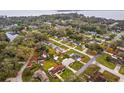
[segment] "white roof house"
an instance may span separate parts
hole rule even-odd
[[[56,60],[57,61],[59,57],[54,55],[54,60]]]
[[[62,63],[63,65],[67,67],[68,66],[72,63],[76,61],[75,60],[71,58],[67,58],[63,60]]]
[[[19,34],[14,34],[10,32],[6,32],[6,36],[11,40],[9,41],[13,41],[18,35]]]

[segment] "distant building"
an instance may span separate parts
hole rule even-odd
[[[36,25],[30,25],[29,28],[33,29],[37,29],[39,27]]]
[[[92,35],[96,35],[98,33],[94,31],[88,31],[87,33]]]
[[[5,15],[0,15],[0,18],[7,18],[7,16]]]
[[[57,53],[65,53],[66,51],[66,50],[59,47],[56,47],[55,49]]]
[[[109,39],[110,41],[110,37],[109,36],[105,36],[104,39],[108,41]]]

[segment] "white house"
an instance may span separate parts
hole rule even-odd
[[[65,67],[67,67],[71,64],[75,62],[75,60],[71,58],[67,58],[63,60],[62,63]]]

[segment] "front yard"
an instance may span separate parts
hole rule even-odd
[[[61,43],[65,44],[71,47],[75,47],[76,46],[72,43],[68,41],[61,41]]]
[[[105,54],[100,55],[96,60],[98,62],[107,67],[111,69],[113,69],[117,66],[115,64],[106,60],[107,57],[111,55],[109,55],[104,53]]]
[[[84,74],[90,75],[94,72],[100,70],[100,67],[97,66],[93,64],[89,66],[84,72]]]
[[[119,73],[124,74],[124,66],[121,66],[120,71],[119,69]]]
[[[120,78],[117,76],[107,71],[104,71],[103,73],[104,77],[108,80],[106,81],[113,82],[117,82]]]
[[[81,51],[85,50],[83,49],[82,46],[78,46],[75,48]]]
[[[75,62],[69,66],[75,70],[79,70],[83,65],[83,64],[77,61]]]
[[[43,63],[43,69],[46,71],[48,71],[48,69],[57,65],[57,63],[52,60],[48,60],[44,62]]]
[[[66,68],[60,75],[65,81],[70,81],[68,80],[72,79],[73,76],[75,76],[73,72],[70,70]]]
[[[67,47],[58,43],[51,40],[50,41],[50,42],[59,47],[65,49],[69,49]]]
[[[90,59],[88,56],[78,52],[71,49],[72,50],[70,50],[67,52],[65,53],[69,55],[73,53],[78,54],[82,57],[81,61],[85,63],[87,63]]]
[[[88,80],[88,76],[92,74],[96,71],[99,71],[100,69],[101,68],[97,66],[93,64],[89,66],[84,72],[85,73],[80,74],[80,76],[79,77],[84,79],[86,82]]]

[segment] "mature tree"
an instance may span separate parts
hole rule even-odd
[[[1,53],[4,48],[5,50],[5,48],[8,44],[8,42],[4,41],[0,41],[0,51]]]
[[[86,44],[85,46],[91,50],[91,51],[96,50],[98,52],[96,53],[100,53],[104,50],[103,49],[99,44],[95,43],[90,43],[92,44]]]
[[[19,58],[21,60],[27,60],[28,58],[31,54],[33,50],[33,49],[23,46],[19,45],[21,46],[18,46],[17,53],[16,54],[17,58]]]
[[[13,40],[12,45],[17,45],[15,46],[19,45],[23,44],[23,43],[25,39],[25,37],[23,36],[19,36],[17,37]]]
[[[4,32],[0,32],[0,41],[9,41],[9,40]]]

